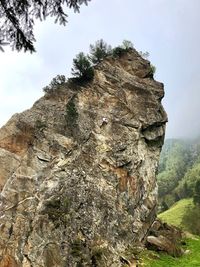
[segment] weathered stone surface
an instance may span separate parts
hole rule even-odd
[[[156,220],[155,220],[150,229],[147,238],[147,247],[154,250],[160,251],[164,251],[168,254],[176,257],[181,256],[184,252],[180,245],[181,241],[183,237],[183,232],[178,228],[174,226],[171,226],[166,223],[164,223],[158,219]]]
[[[1,266],[44,267],[104,266],[115,267],[121,266],[120,257],[128,247],[142,240],[145,236],[156,215],[157,197],[157,187],[155,178],[160,151],[164,137],[165,123],[167,119],[166,115],[161,104],[161,100],[164,94],[163,85],[152,78],[149,62],[141,58],[135,50],[131,50],[118,59],[108,58],[95,67],[95,76],[92,82],[80,87],[69,83],[59,88],[53,94],[48,94],[35,103],[31,109],[19,114],[14,115],[11,119],[0,131],[0,158],[8,159],[8,163],[0,164],[0,179],[2,188],[0,210],[0,244]],[[11,265],[3,263],[11,261]]]
[[[153,236],[148,236],[147,238],[147,242],[155,249],[160,251],[164,251],[168,253],[169,255],[174,256],[179,256],[183,254],[183,252],[181,248],[179,247],[174,243],[168,239],[168,238],[161,235],[157,237]]]

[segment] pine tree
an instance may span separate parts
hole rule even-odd
[[[82,52],[80,52],[73,61],[72,75],[76,77],[75,78],[79,79],[79,81],[88,81],[92,79],[94,75],[94,71],[89,60],[86,55]]]
[[[102,40],[104,39],[99,39],[101,40],[96,41],[95,45],[90,45],[90,59],[92,62],[92,63],[96,64],[101,62],[104,58],[112,53],[112,49],[110,45],[106,45],[108,44]]]
[[[193,200],[194,204],[200,206],[200,180],[197,180],[195,185],[194,192]]]
[[[128,40],[123,40],[122,45],[115,47],[112,51],[112,55],[115,57],[120,57],[128,51],[129,49],[133,49],[134,46],[132,42]]]
[[[182,190],[183,192],[182,191],[183,196],[181,197],[186,198],[193,196],[192,195],[192,191],[190,187],[189,187],[187,182],[184,182]]]
[[[123,40],[122,44],[122,48],[126,50],[133,49],[134,46],[132,42],[128,40]]]
[[[0,0],[0,50],[3,50],[2,45],[6,43],[10,43],[11,47],[19,51],[23,49],[26,51],[34,52],[35,50],[33,43],[35,40],[33,30],[34,23],[35,19],[44,20],[49,16],[50,16],[55,18],[55,22],[64,25],[67,23],[67,15],[64,10],[65,7],[72,8],[75,12],[79,12],[81,4],[85,3],[87,5],[90,0],[32,0]]]

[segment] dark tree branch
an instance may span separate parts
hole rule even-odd
[[[2,45],[9,43],[12,48],[18,51],[22,50],[27,51],[34,52],[35,50],[33,43],[35,40],[33,31],[35,19],[45,20],[47,16],[55,17],[55,22],[64,25],[67,23],[67,15],[64,11],[63,7],[73,8],[74,12],[79,12],[81,4],[85,4],[87,5],[90,0],[0,0],[0,50],[3,50]]]

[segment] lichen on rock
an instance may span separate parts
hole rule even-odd
[[[150,63],[139,55],[133,48],[118,58],[108,57],[95,67],[94,80],[84,85],[76,86],[76,91],[70,83],[66,84],[52,95],[45,96],[38,100],[31,109],[19,114],[14,115],[10,120],[0,131],[0,157],[4,159],[5,165],[0,164],[1,171],[0,182],[2,189],[0,197],[0,267],[7,266],[3,262],[10,261],[10,266],[35,267],[43,266],[48,267],[102,266],[117,267],[122,266],[121,257],[129,246],[142,241],[145,237],[156,216],[157,200],[157,193],[156,174],[160,152],[163,142],[167,117],[160,101],[164,95],[163,84],[152,79]]]

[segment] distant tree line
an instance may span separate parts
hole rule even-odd
[[[193,200],[194,206],[189,206],[185,212],[182,220],[182,224],[187,226],[187,227],[191,233],[195,234],[200,235],[200,179],[196,181],[194,189]]]
[[[193,198],[196,204],[200,199],[200,188],[199,184],[200,178],[200,140],[196,140],[195,142],[196,143],[182,140],[166,140],[165,144],[162,150],[160,161],[159,169],[159,173],[157,177],[159,189],[159,193],[160,211],[163,211],[167,209],[177,201],[181,199],[188,198]]]

